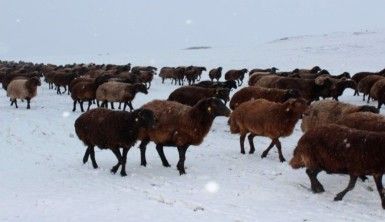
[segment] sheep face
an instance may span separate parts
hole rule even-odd
[[[285,100],[287,100],[293,98],[299,98],[300,96],[300,94],[298,90],[296,89],[290,89],[286,91],[285,96]]]
[[[223,88],[219,88],[216,90],[215,97],[221,99],[227,103],[227,101],[231,100],[230,99],[229,97],[230,91],[231,90]]]
[[[140,93],[148,94],[148,92],[147,88],[144,84],[138,83],[140,84],[135,84],[135,88],[137,92],[142,92]]]
[[[228,82],[227,80],[229,88],[233,89],[237,89],[237,86],[236,81],[232,80],[228,80]]]
[[[155,118],[154,114],[151,110],[145,109],[138,109],[134,111],[133,114],[135,117],[135,124],[139,126],[147,129],[149,128],[153,128],[155,124]]]
[[[222,101],[216,98],[207,98],[209,99],[201,100],[197,105],[200,103],[202,103],[203,107],[206,108],[207,112],[211,115],[215,117],[220,116],[226,116],[226,117],[230,116],[231,111],[228,109]]]
[[[290,99],[286,102],[287,106],[286,111],[289,112],[293,112],[298,113],[301,117],[303,113],[305,113],[308,108],[307,101],[301,98],[299,99]]]
[[[322,70],[321,69],[319,66],[316,66],[312,68],[311,71],[312,73],[316,73]]]
[[[324,69],[322,70],[317,74],[322,75],[326,74],[329,75],[331,74],[326,70]]]
[[[347,78],[350,79],[351,77],[350,73],[349,72],[346,72],[342,73],[342,76]]]
[[[41,82],[39,78],[35,77],[31,78],[30,80],[32,84],[37,86],[41,86]]]
[[[222,69],[222,67],[218,67],[218,71],[221,72],[222,72],[223,67]]]
[[[277,70],[280,70],[278,68],[274,67],[271,68],[271,73],[276,73]]]

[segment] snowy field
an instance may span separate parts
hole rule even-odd
[[[26,103],[19,103],[19,110],[10,106],[4,90],[0,90],[0,221],[211,221],[384,221],[385,215],[372,178],[365,182],[359,181],[355,189],[339,202],[333,202],[334,195],[344,189],[348,182],[348,176],[320,174],[319,178],[327,191],[323,194],[314,194],[309,191],[310,184],[304,170],[292,170],[288,163],[279,163],[277,151],[273,149],[265,160],[259,157],[270,141],[260,137],[255,138],[256,151],[254,155],[240,155],[239,136],[230,134],[226,117],[217,118],[204,142],[199,147],[190,147],[186,156],[186,175],[180,176],[175,166],[179,157],[176,148],[164,148],[172,168],[163,167],[153,144],[149,145],[147,153],[148,167],[141,167],[138,144],[128,152],[127,169],[128,176],[123,178],[108,171],[117,161],[110,151],[96,149],[96,156],[99,166],[95,171],[89,163],[82,165],[82,159],[85,148],[75,135],[73,123],[81,112],[72,113],[72,99],[66,95],[59,96],[44,83],[31,103],[31,110],[26,110]],[[124,54],[75,55],[51,57],[24,57],[27,61],[62,63],[80,62],[150,64],[160,67],[164,65],[205,65],[208,69],[222,65],[225,70],[232,68],[277,67],[283,70],[291,70],[297,67],[306,68],[318,65],[334,74],[339,74],[345,71],[352,73],[365,70],[376,71],[385,67],[385,31],[372,32],[352,33],[342,32],[316,36],[299,36],[248,47],[225,47],[202,50],[170,50]],[[138,94],[133,103],[135,108],[153,99],[166,99],[174,88],[168,80],[164,85],[156,75],[148,95]],[[293,150],[302,133],[299,127],[300,121],[290,137],[282,139],[283,153],[287,160],[291,159]],[[362,105],[361,97],[353,97],[353,92],[349,89],[339,100]],[[203,79],[208,78],[205,71]]]

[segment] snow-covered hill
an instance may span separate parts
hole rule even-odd
[[[320,179],[327,192],[315,195],[309,191],[309,182],[304,170],[292,170],[287,163],[280,163],[275,149],[265,160],[260,158],[261,151],[269,145],[269,139],[257,137],[255,141],[257,152],[253,155],[240,155],[238,135],[230,135],[225,117],[216,119],[210,132],[202,145],[188,149],[186,164],[188,174],[180,177],[175,168],[178,157],[176,148],[165,148],[165,153],[173,167],[167,169],[162,166],[152,143],[148,146],[148,167],[140,167],[139,150],[135,147],[128,153],[127,177],[123,178],[118,175],[111,175],[109,170],[115,162],[115,158],[110,151],[97,150],[96,156],[100,169],[94,170],[90,164],[83,165],[81,161],[86,147],[75,136],[73,124],[80,112],[71,113],[72,103],[68,95],[59,96],[44,83],[31,105],[32,109],[27,111],[21,102],[18,110],[10,106],[4,90],[0,91],[0,221],[178,221],[372,221],[382,221],[385,213],[380,206],[380,202],[372,177],[365,183],[361,182],[340,202],[333,202],[333,196],[347,185],[349,177],[321,174]],[[290,37],[244,48],[227,47],[198,50],[167,50],[133,54],[111,54],[52,57],[31,57],[31,61],[63,63],[84,62],[103,62],[163,65],[185,65],[194,64],[205,65],[209,68],[220,65],[225,68],[277,66],[282,70],[319,65],[336,74],[346,71],[353,73],[362,70],[379,70],[385,67],[385,31],[357,33],[332,33],[327,35]],[[175,87],[168,82],[163,85],[157,76],[147,96],[139,94],[132,104],[137,107],[155,98],[165,99]],[[290,159],[295,145],[302,134],[298,124],[292,136],[282,139],[283,152],[286,159]],[[361,97],[352,97],[353,91],[346,91],[341,100],[362,105]]]

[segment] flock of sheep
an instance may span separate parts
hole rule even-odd
[[[271,143],[260,157],[266,157],[269,151],[276,145],[281,163],[285,161],[279,139],[291,135],[297,122],[302,119],[301,128],[304,133],[300,139],[289,163],[295,169],[304,167],[310,180],[312,191],[316,193],[323,192],[324,188],[317,178],[318,172],[325,171],[330,174],[346,174],[350,176],[348,187],[336,195],[335,200],[341,200],[345,194],[354,188],[358,178],[365,180],[367,175],[373,176],[382,202],[382,206],[385,210],[385,191],[381,182],[385,169],[385,119],[378,111],[385,100],[385,69],[378,72],[360,72],[351,76],[346,72],[339,75],[332,75],[326,70],[322,70],[317,66],[311,69],[298,69],[288,72],[278,72],[277,68],[246,70],[248,69],[230,70],[224,74],[225,81],[221,82],[222,66],[208,71],[209,81],[200,81],[206,68],[197,66],[164,67],[160,69],[159,74],[163,82],[170,78],[172,83],[182,85],[187,82],[188,86],[182,86],[171,92],[167,100],[153,100],[136,109],[132,106],[132,102],[138,92],[147,94],[158,68],[150,66],[113,65],[75,64],[62,66],[16,62],[0,61],[0,79],[10,101],[17,107],[17,99],[26,100],[28,110],[30,106],[30,100],[35,97],[42,76],[51,89],[56,88],[57,94],[62,94],[61,88],[68,92],[73,100],[73,112],[78,102],[83,113],[83,103],[88,102],[88,111],[82,114],[75,122],[75,130],[78,137],[87,147],[83,160],[85,164],[90,157],[94,169],[98,167],[95,157],[94,147],[111,150],[118,160],[111,170],[114,174],[121,168],[120,175],[127,175],[125,169],[127,152],[140,139],[141,165],[146,166],[146,146],[153,141],[164,167],[171,167],[163,151],[164,146],[177,147],[179,154],[177,168],[180,174],[185,174],[185,166],[186,152],[190,145],[200,145],[208,133],[216,116],[229,116],[228,122],[231,133],[240,135],[240,152],[245,155],[244,141],[247,135],[251,153],[255,152],[253,140],[256,135],[271,138]],[[374,99],[378,101],[378,108],[367,105],[358,106],[340,102],[338,98],[348,88],[355,90],[355,95],[363,94],[363,100],[368,95],[367,101]],[[241,86],[247,72],[249,75],[248,86],[237,90],[230,100],[230,91]],[[122,111],[113,111],[116,101]],[[90,109],[93,104],[102,108]],[[126,106],[130,107],[130,112],[125,112]],[[320,98],[332,98],[332,100],[320,100]]]

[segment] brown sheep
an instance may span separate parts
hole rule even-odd
[[[230,70],[225,73],[225,80],[233,80],[237,81],[239,87],[240,86],[242,85],[245,73],[247,73],[248,70],[246,69],[243,69],[239,70]]]
[[[97,88],[96,93],[96,98],[98,101],[102,101],[101,107],[106,107],[107,109],[107,102],[111,102],[111,108],[114,109],[113,104],[113,102],[120,102],[124,103],[124,107],[123,110],[125,110],[127,104],[132,112],[133,109],[131,101],[135,98],[136,93],[141,92],[145,94],[149,93],[148,92],[147,89],[145,85],[140,83],[135,84],[131,84],[112,81],[111,81],[104,83]]]
[[[374,131],[379,132],[385,132],[385,118],[383,115],[375,113],[369,112],[354,112],[356,113],[352,113],[342,116],[341,119],[336,122],[336,124],[341,125],[347,126],[348,127],[357,129],[362,130]]]
[[[118,163],[110,171],[115,174],[120,166],[122,166],[120,173],[122,177],[127,175],[125,168],[128,150],[137,142],[139,129],[147,129],[153,127],[155,122],[153,112],[148,110],[142,109],[135,110],[134,112],[130,113],[122,111],[113,111],[101,108],[97,108],[87,112],[78,117],[74,124],[76,133],[79,138],[87,147],[86,151],[83,158],[83,163],[87,162],[89,157],[91,157],[92,164],[94,168],[98,168],[95,158],[94,146],[97,146],[101,149],[110,149],[115,155],[118,161]],[[123,148],[122,156],[119,150],[119,148]]]
[[[73,110],[71,111],[75,112],[76,110],[76,103],[79,103],[81,110],[81,112],[84,112],[83,103],[84,101],[88,101],[88,106],[87,110],[89,110],[92,103],[92,101],[96,99],[96,91],[99,85],[94,82],[95,81],[90,82],[89,80],[85,80],[79,82],[79,81],[74,85],[72,86],[71,93],[71,97],[73,100]]]
[[[277,78],[277,75],[273,75],[269,73],[265,72],[255,72],[249,77],[248,84],[250,86],[254,86],[262,77],[271,76],[276,76]]]
[[[364,78],[370,75],[380,75],[384,76],[385,74],[385,69],[382,70],[378,72],[360,72],[353,75],[352,78],[358,85],[360,81]],[[357,90],[354,95],[359,95],[358,90]]]
[[[369,104],[370,98],[370,91],[372,87],[378,80],[383,79],[385,78],[385,77],[377,75],[370,75],[364,78],[359,82],[357,86],[358,92],[362,92],[363,94],[363,101],[365,101],[365,96],[368,95],[367,103],[368,102]]]
[[[341,192],[336,195],[334,199],[336,201],[342,200],[346,193],[353,189],[359,176],[364,175],[373,175],[382,202],[382,206],[385,210],[385,196],[382,181],[382,177],[385,171],[385,133],[374,132],[354,129],[333,124],[318,127],[308,131],[303,135],[299,141],[297,146],[294,151],[294,155],[289,164],[295,169],[305,167],[311,183],[311,188],[314,193],[324,192],[324,188],[317,178],[318,173],[324,170],[328,173],[347,174],[351,177],[348,186]]]
[[[67,73],[57,72],[53,77],[53,82],[54,84],[57,88],[57,94],[61,94],[66,92],[67,91],[67,87],[71,82],[71,81],[77,77],[78,77],[78,74],[74,73]],[[61,92],[60,87],[64,87],[64,92]],[[68,89],[68,94],[70,94],[69,90]]]
[[[237,89],[237,85],[236,81],[232,80],[228,80],[224,82],[218,82],[220,81],[214,82],[210,81],[206,80],[208,81],[201,81],[198,83],[191,85],[194,86],[209,88],[226,88],[230,90],[231,91],[233,89]]]
[[[199,102],[200,100],[212,97],[215,97],[224,101],[225,105],[229,99],[229,95],[230,91],[229,89],[221,88],[207,88],[192,86],[185,86],[179,88],[175,90],[169,95],[168,100],[169,101],[175,101],[185,105],[193,106]]]
[[[370,97],[378,101],[378,104],[377,108],[380,109],[382,105],[385,101],[385,78],[383,78],[374,83],[376,84],[374,84],[371,88],[370,90],[369,97]]]
[[[297,98],[299,97],[299,93],[297,90],[293,89],[284,90],[282,89],[266,88],[254,86],[249,86],[251,87],[245,87],[235,93],[232,97],[230,103],[230,108],[233,110],[243,103],[249,101],[249,100],[264,99],[274,102],[278,102],[282,103],[291,98]]]
[[[209,98],[199,101],[196,105],[192,107],[171,101],[167,101],[155,100],[142,106],[142,108],[152,110],[157,121],[155,127],[150,129],[140,131],[139,135],[141,153],[141,165],[146,166],[146,162],[145,153],[147,144],[152,140],[156,145],[156,149],[162,161],[164,167],[169,167],[170,166],[163,152],[163,146],[173,146],[178,148],[179,158],[177,168],[180,174],[185,174],[185,169],[184,164],[186,151],[191,144],[196,146],[202,143],[204,138],[209,131],[214,120],[218,116],[229,116],[230,111],[220,100],[213,98]]]
[[[324,101],[319,101],[312,103],[302,119],[301,128],[303,132],[305,132],[313,128],[328,124],[335,123],[345,116],[352,113],[361,112],[368,112],[379,113],[379,110],[372,106],[368,106],[366,105],[362,106],[358,106],[341,102],[329,100],[322,100]]]
[[[212,82],[215,78],[217,81],[218,82],[222,75],[222,67],[218,67],[218,68],[211,69],[209,72],[209,77]]]
[[[260,72],[265,73],[275,74],[277,70],[279,70],[278,68],[274,67],[265,69],[256,68],[249,71],[249,76],[253,75],[255,72],[262,73]]]
[[[22,100],[26,99],[27,101],[27,109],[30,109],[30,100],[36,96],[37,92],[37,86],[41,85],[40,79],[36,77],[33,77],[29,79],[18,79],[11,81],[7,87],[7,96],[10,97],[11,103],[11,107],[14,103],[16,108],[18,108],[17,102],[17,98]]]
[[[357,84],[352,80],[344,78],[346,77],[339,78],[335,78],[330,75],[322,75],[316,78],[315,79],[315,83],[318,85],[323,85],[326,80],[331,83],[331,86],[326,90],[321,91],[320,97],[324,99],[330,97],[331,97],[335,100],[338,101],[338,97],[342,95],[345,90],[345,89],[350,88],[355,90],[357,88]]]
[[[158,76],[162,78],[162,83],[164,83],[164,80],[167,79],[172,79],[172,82],[175,81],[175,86],[178,82],[181,86],[183,83],[185,68],[183,67],[176,67],[178,68],[170,67],[162,67]]]
[[[83,76],[76,78],[71,81],[68,87],[69,92],[73,92],[72,91],[73,86],[80,82],[93,82],[96,80],[93,78],[88,77],[84,76]]]
[[[302,97],[309,101],[318,100],[320,96],[324,94],[324,92],[329,90],[332,85],[332,83],[329,79],[325,79],[322,84],[316,83],[314,79],[306,79],[287,77],[271,76],[267,76],[261,78],[255,85],[268,88],[289,89],[297,89]]]
[[[250,153],[254,153],[255,150],[253,142],[253,138],[256,136],[262,136],[269,137],[272,141],[268,148],[263,153],[261,157],[266,157],[271,148],[276,145],[279,155],[280,162],[286,161],[282,154],[281,148],[281,144],[279,140],[280,137],[286,137],[292,134],[295,125],[301,117],[303,112],[306,110],[307,106],[306,101],[302,99],[290,99],[283,103],[277,103],[262,99],[257,100],[249,101],[241,104],[238,108],[233,111],[229,120],[230,130],[232,134],[236,133],[240,134],[240,141],[241,153],[245,155],[244,141],[247,134],[250,133],[248,137],[250,148]]]

